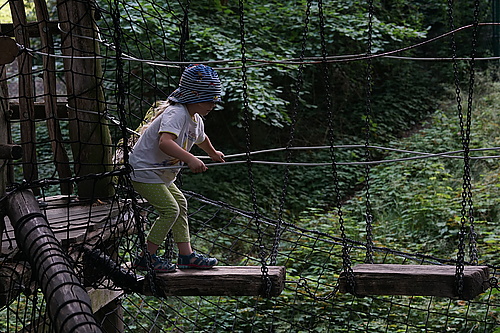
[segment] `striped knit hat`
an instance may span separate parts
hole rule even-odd
[[[221,83],[217,73],[211,67],[199,64],[194,65],[189,65],[184,71],[180,80],[179,86],[175,91],[171,93],[168,99],[179,103],[188,104],[204,102],[217,102],[221,100],[220,96],[222,92],[221,87]]]

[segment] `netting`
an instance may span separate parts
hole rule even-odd
[[[238,54],[221,53],[225,58],[211,57],[213,49],[192,55],[186,50],[190,37],[190,1],[99,1],[69,0],[24,2],[19,0],[1,3],[2,8],[9,6],[13,25],[2,25],[2,35],[16,38],[16,61],[1,65],[0,98],[3,120],[0,142],[19,144],[23,149],[22,160],[7,159],[2,166],[6,223],[2,232],[0,310],[0,329],[9,332],[76,332],[80,331],[131,332],[286,332],[444,332],[496,332],[498,328],[498,262],[480,262],[490,269],[489,289],[472,300],[427,296],[357,296],[339,292],[339,276],[359,263],[457,265],[459,282],[464,264],[476,263],[474,229],[467,230],[471,196],[466,164],[465,202],[458,262],[453,252],[445,258],[394,248],[373,235],[370,199],[377,190],[371,187],[360,197],[365,206],[360,210],[356,229],[345,223],[341,190],[351,182],[344,179],[362,173],[370,183],[370,165],[385,163],[373,160],[369,151],[383,148],[371,146],[369,128],[363,142],[345,143],[335,137],[333,106],[338,100],[331,93],[329,67],[349,65],[351,60],[366,62],[366,111],[359,121],[370,127],[372,77],[370,61],[378,55],[371,50],[372,4],[367,17],[369,53],[339,58],[327,52],[329,19],[322,11],[323,2],[308,1],[291,8],[299,19],[300,55],[293,59],[258,61],[250,45],[255,37],[244,27],[250,4],[243,1],[232,7],[231,19],[239,24]],[[243,152],[228,155],[225,165],[212,164],[211,168],[227,168],[227,175],[238,175],[237,185],[248,189],[247,206],[238,207],[186,188],[193,245],[197,251],[218,257],[221,266],[259,267],[263,286],[259,296],[225,295],[223,284],[218,291],[221,296],[175,295],[176,285],[158,285],[154,272],[139,275],[130,265],[144,246],[146,233],[157,213],[131,188],[128,155],[130,143],[137,139],[136,128],[150,117],[148,111],[155,102],[163,100],[176,88],[182,69],[189,63],[207,63],[232,80],[226,90],[227,103],[236,103],[229,92],[240,95],[244,130],[239,138]],[[253,97],[266,97],[265,89],[253,90],[255,70],[265,67],[293,73],[294,80],[290,131],[285,148],[258,152],[252,151],[252,141],[259,131],[251,131]],[[303,227],[300,220],[288,220],[284,203],[292,195],[289,167],[318,168],[326,183],[317,185],[335,201],[335,211],[310,218],[316,222]],[[296,116],[301,113],[300,97],[304,90],[303,73],[306,66],[323,66],[325,77],[319,79],[327,98],[314,107],[324,108],[326,147],[294,147]],[[254,190],[261,167],[285,168],[277,196],[280,206],[267,212]],[[390,163],[403,163],[438,157],[462,159],[461,153],[469,157],[468,137],[455,152],[419,154],[404,149]],[[269,296],[269,267],[286,266],[285,288],[279,295]],[[326,149],[329,160],[318,162],[293,162],[293,151],[301,149]],[[339,159],[338,150],[346,149],[361,160],[349,162]],[[160,246],[166,257],[176,257],[170,240]],[[308,44],[311,29],[321,35],[319,46]],[[465,236],[470,238],[472,260],[465,259]],[[256,155],[282,152],[273,160],[258,160]],[[216,116],[222,127],[231,127],[231,120]],[[211,47],[219,52],[224,44],[212,40]],[[67,299],[64,290],[72,290],[76,297]],[[72,279],[58,277],[64,270]],[[24,215],[14,212],[17,203]],[[90,296],[80,296],[80,287]],[[448,56],[456,61],[456,50]],[[204,37],[212,38],[208,27]],[[90,307],[96,316],[88,316]],[[186,172],[182,178],[194,177]],[[203,284],[203,280],[188,280]]]

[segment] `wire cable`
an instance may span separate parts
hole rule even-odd
[[[453,155],[463,152],[463,150],[450,151],[439,153],[431,153],[412,151],[393,148],[374,146],[367,146],[368,148],[398,152],[403,153],[407,153],[419,155],[417,156],[394,159],[366,161],[340,162],[336,162],[337,165],[373,165],[391,163],[439,157],[446,158],[463,159],[463,156]],[[215,162],[206,164],[208,167],[249,163],[256,164],[271,165],[294,166],[331,166],[331,162],[313,163],[315,162],[285,162],[275,161],[253,160],[237,160],[238,161]],[[288,148],[275,148],[273,149],[263,150],[246,153],[235,154],[225,156],[225,159],[249,155],[282,151]],[[136,171],[143,171],[186,168],[189,167],[185,165],[179,165],[175,166],[168,166],[148,168],[140,168],[134,170]],[[294,150],[330,149],[330,146],[318,146],[314,147],[291,147],[287,149]],[[495,159],[500,158],[500,155],[494,155],[490,156],[471,156],[470,159]],[[362,148],[366,145],[340,145],[332,147],[335,149],[344,148]],[[485,148],[470,149],[470,151],[485,151],[500,150],[500,147],[491,147]],[[200,159],[209,159],[209,156],[195,156]]]

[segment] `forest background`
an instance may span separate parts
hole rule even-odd
[[[313,147],[356,143],[431,153],[462,150],[463,146],[458,112],[469,109],[469,95],[472,91],[472,148],[500,147],[498,60],[474,62],[472,82],[470,61],[464,60],[451,61],[450,57],[467,58],[473,53],[478,58],[491,57],[498,46],[498,34],[491,25],[479,25],[475,39],[473,26],[455,33],[454,48],[448,31],[477,22],[493,22],[492,1],[479,1],[477,9],[471,1],[375,1],[370,15],[368,2],[360,1],[309,1],[244,1],[244,17],[238,1],[191,1],[187,21],[182,7],[176,3],[142,0],[117,2],[101,0],[97,2],[105,11],[119,3],[124,52],[139,55],[143,58],[200,62],[247,58],[268,61],[257,64],[249,59],[244,78],[241,68],[229,69],[233,63],[215,63],[224,86],[223,103],[206,118],[206,130],[215,146],[227,155],[289,146]],[[181,178],[182,188],[245,210],[256,210],[267,217],[276,218],[283,214],[285,219],[306,229],[338,235],[338,206],[342,205],[347,237],[363,242],[365,234],[363,221],[368,197],[373,211],[375,245],[410,252],[449,258],[455,257],[460,226],[464,168],[461,159],[428,158],[418,160],[374,165],[367,170],[364,166],[338,165],[338,177],[333,177],[331,166],[296,166],[231,164],[211,167],[203,174],[195,175],[185,172]],[[471,161],[474,210],[480,261],[499,266],[499,161],[492,158]],[[166,98],[178,83],[179,68],[161,68],[136,62],[127,62],[127,110],[134,111],[128,121],[129,128],[136,128],[154,101]],[[265,154],[264,160],[330,163],[333,157],[340,162],[365,160],[366,150],[358,149],[315,149]],[[392,54],[399,57],[374,57],[371,61],[333,58],[325,66],[321,55],[334,56],[379,54],[420,44],[420,46]],[[373,160],[406,158],[414,155],[375,149],[370,151]],[[312,62],[305,65],[270,63],[302,58]],[[51,164],[40,164],[40,171],[48,175],[55,173]],[[296,268],[291,260],[287,272],[292,279]],[[310,14],[305,22],[304,11],[297,12],[296,8],[309,8]],[[106,97],[112,98],[115,87],[109,86]],[[41,57],[34,57],[35,66],[43,66]],[[37,133],[43,141],[45,127],[41,126]],[[151,78],[151,82],[135,81],[134,77]],[[51,151],[38,152],[50,161]],[[1,14],[0,21],[8,22],[9,16]],[[127,44],[126,40],[137,40],[145,43]],[[370,35],[368,24],[370,16],[373,20]],[[455,326],[459,332],[461,324],[457,318]],[[116,71],[103,72],[112,78]],[[28,7],[28,18],[35,19]],[[495,155],[495,151],[477,153]],[[311,302],[310,309],[315,312],[315,304]],[[121,138],[115,133],[115,143]]]

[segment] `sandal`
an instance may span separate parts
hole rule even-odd
[[[156,272],[163,273],[176,272],[176,265],[167,260],[160,258],[155,254],[151,254],[151,262],[149,266],[147,260],[147,255],[140,256],[136,258],[133,264],[133,268],[143,271],[149,271],[150,267]]]
[[[187,255],[180,255],[179,253],[177,266],[181,269],[209,269],[218,264],[218,260],[216,258],[212,258],[204,256],[195,252],[191,253],[193,254]]]

